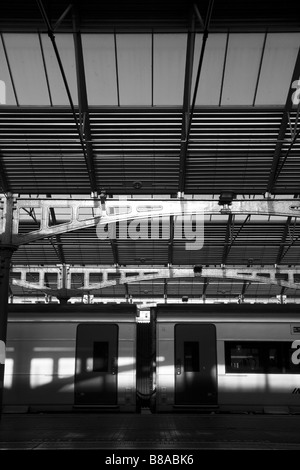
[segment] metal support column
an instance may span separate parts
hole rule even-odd
[[[12,194],[8,194],[5,200],[3,218],[3,232],[0,247],[0,419],[2,414],[2,408],[4,384],[5,359],[7,328],[8,306],[9,288],[9,278],[12,253],[18,248],[11,243],[12,237],[12,226],[14,203]]]
[[[16,247],[12,245],[0,246],[0,419],[2,414],[2,404],[3,398],[4,380],[5,356],[7,327],[8,307],[9,281],[10,264],[12,255]]]
[[[60,303],[61,304],[66,305],[71,296],[70,291],[68,288],[67,283],[67,268],[65,264],[63,264],[62,267],[62,278],[61,282],[62,286],[59,290],[57,294],[57,297]]]

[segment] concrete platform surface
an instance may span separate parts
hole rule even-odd
[[[75,412],[77,413],[12,413],[2,414],[0,425],[0,450],[94,450],[99,449],[106,450],[126,450],[130,449],[151,450],[175,450],[179,449],[196,450],[300,450],[300,415],[240,414],[122,414]]]

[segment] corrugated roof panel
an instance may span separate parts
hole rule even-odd
[[[129,283],[128,286],[128,294],[133,296],[134,297],[155,297],[157,296],[162,298],[163,300],[164,290],[164,281],[162,280],[157,280],[155,281],[150,281],[147,283],[135,283],[137,284]]]
[[[123,299],[124,302],[124,300],[126,292],[125,287],[125,286],[121,284],[119,285],[118,285],[106,287],[100,290],[96,290],[92,293],[96,296],[94,297],[105,298],[112,298],[112,302],[116,301],[118,299]]]
[[[75,264],[91,264],[100,264],[113,265],[114,261],[112,249],[109,240],[100,240],[95,234],[95,228],[93,228],[71,232],[61,235],[60,238],[62,249],[66,263]]]
[[[58,155],[52,156],[51,163],[49,166],[49,155],[41,154],[36,155],[10,156],[2,157],[6,169],[9,174],[10,188],[15,193],[28,193],[41,194],[48,193],[52,194],[61,193],[62,186],[68,194],[81,193],[90,194],[90,187],[88,178],[86,175],[86,168],[81,155],[70,155],[66,156]]]
[[[109,192],[116,193],[142,193],[146,194],[157,193],[172,193],[177,191],[181,121],[181,116],[176,110],[162,113],[148,112],[141,110],[134,113],[122,111],[113,113],[105,112],[101,113],[91,112],[91,121],[95,153],[94,158],[99,184]]]
[[[287,190],[295,193],[299,193],[300,185],[299,187],[300,164],[300,143],[295,142],[290,150],[288,143],[283,144],[281,154],[281,158],[279,164],[277,168],[276,179],[273,191],[278,194],[283,193]]]
[[[195,251],[186,251],[184,247],[176,244],[173,250],[173,264],[181,264],[183,265],[188,264],[192,265],[196,264],[211,265],[220,265],[222,261],[223,245],[219,246],[206,244],[199,250]]]
[[[185,193],[219,193],[223,190],[229,189],[241,194],[245,193],[260,194],[265,193],[273,159],[281,117],[279,113],[264,113],[263,111],[246,114],[226,111],[221,113],[195,113],[191,130],[190,143],[186,166],[186,182]]]
[[[57,253],[51,244],[49,240],[45,240],[28,245],[22,245],[13,253],[12,260],[12,264],[34,265],[43,264],[56,264],[61,262]]]
[[[69,113],[51,113],[35,111],[31,112],[17,113],[12,112],[7,114],[3,113],[0,118],[1,126],[1,148],[3,161],[11,189],[14,193],[57,193],[61,194],[62,188],[69,193],[77,193],[90,194],[90,186],[83,152],[73,118]]]
[[[276,264],[276,260],[278,252],[279,246],[269,246],[267,239],[264,245],[252,245],[250,244],[241,246],[237,245],[232,246],[229,253],[227,257],[227,265],[248,265],[250,264],[259,265],[263,264],[268,265],[272,265]]]
[[[204,263],[203,258],[204,255],[207,251],[207,247],[203,246],[200,239],[196,244],[196,237],[195,240],[186,240],[174,241],[172,245],[173,263],[177,265],[191,265]],[[193,247],[198,249],[188,249],[186,244]]]
[[[299,238],[296,238],[296,242],[294,243],[291,241],[287,241],[284,249],[283,252],[282,264],[285,264],[293,266],[298,265],[300,264],[300,243]]]
[[[168,240],[142,240],[144,239],[134,240],[128,239],[126,240],[119,240],[117,247],[119,263],[121,265],[153,265],[153,264],[160,265],[167,265],[168,261]]]
[[[234,296],[237,298],[241,294],[243,285],[240,281],[219,280],[215,278],[210,278],[207,285],[205,295],[208,297],[212,296],[215,297],[219,297],[224,298]]]
[[[150,155],[133,155],[129,154],[108,156],[95,154],[95,167],[98,180],[103,188],[109,193],[115,194],[144,193],[174,193],[177,191],[178,169],[178,158],[174,155],[165,156],[160,154]]]
[[[248,297],[252,296],[269,297],[275,297],[281,293],[282,287],[280,286],[261,283],[251,283],[247,285],[247,288],[245,292],[245,296]]]

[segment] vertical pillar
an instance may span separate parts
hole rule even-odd
[[[0,245],[0,420],[2,413],[3,394],[4,382],[5,356],[6,346],[7,324],[9,288],[9,281],[11,258],[13,253],[17,248],[17,246],[12,244],[12,232],[13,220],[14,202],[12,193],[8,193],[3,202],[3,214],[1,228],[2,231]]]
[[[70,299],[70,295],[69,288],[71,288],[68,283],[67,278],[68,273],[67,272],[67,268],[65,264],[62,265],[61,278],[61,288],[58,290],[57,297],[60,303],[61,304],[65,305],[67,304],[69,299]]]
[[[17,247],[12,245],[0,245],[0,419],[2,414],[2,406],[3,398],[4,380],[5,358],[6,341],[7,327],[8,305],[9,283],[9,278],[11,258],[13,253]]]
[[[58,299],[60,304],[64,305],[68,304],[68,299],[69,301],[70,297],[65,290],[65,292],[63,292],[61,291],[57,296]]]

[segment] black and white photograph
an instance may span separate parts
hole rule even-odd
[[[84,464],[135,468],[212,466],[219,455],[222,463],[246,453],[250,461],[300,449],[300,1],[233,0],[2,0],[0,7],[0,451],[13,461],[63,464],[61,458],[84,458]]]

